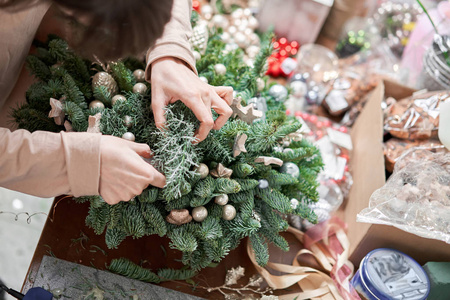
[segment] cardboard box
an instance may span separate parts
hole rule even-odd
[[[369,206],[369,200],[372,193],[385,184],[385,172],[383,150],[383,118],[380,106],[384,97],[392,97],[400,99],[411,95],[415,90],[397,84],[385,79],[376,89],[357,120],[352,130],[353,152],[351,156],[350,165],[354,182],[353,186],[350,192],[348,201],[341,208],[339,215],[348,225],[348,236],[351,244],[350,259],[357,269],[362,258],[369,252],[378,248],[385,247],[397,249],[411,256],[421,264],[431,261],[450,261],[450,245],[441,241],[422,238],[391,226],[356,222],[356,215],[363,209]]]
[[[302,45],[314,42],[319,34],[333,4],[334,0],[265,0],[262,5],[258,15],[258,19],[260,24],[259,28],[262,32],[266,32],[272,25],[278,37],[284,37],[291,41],[297,41]]]

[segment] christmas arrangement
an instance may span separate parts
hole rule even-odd
[[[27,103],[12,113],[20,127],[31,130],[99,132],[150,145],[154,155],[150,163],[166,175],[167,183],[164,189],[150,187],[130,201],[111,206],[104,202],[100,196],[81,197],[74,200],[80,202],[91,202],[86,224],[98,234],[105,232],[105,240],[108,248],[117,248],[126,237],[141,238],[155,234],[169,237],[171,247],[183,252],[182,261],[190,270],[166,270],[157,274],[139,267],[126,260],[114,260],[109,267],[114,271],[146,281],[157,282],[163,279],[182,279],[192,276],[194,272],[222,259],[245,238],[249,238],[259,264],[263,266],[268,262],[268,243],[272,243],[286,251],[290,248],[279,232],[287,230],[286,214],[293,214],[314,223],[318,220],[307,204],[318,201],[316,176],[323,166],[318,150],[297,133],[302,124],[293,117],[287,117],[282,109],[282,102],[264,82],[265,62],[272,52],[271,38],[266,38],[254,60],[254,66],[250,67],[243,63],[243,50],[224,51],[226,45],[214,31],[196,64],[200,75],[213,85],[230,85],[238,92],[232,106],[234,115],[221,130],[212,132],[205,141],[195,145],[194,132],[198,122],[192,112],[179,101],[166,109],[167,125],[161,130],[156,128],[150,107],[151,100],[148,86],[144,81],[143,63],[135,58],[107,64],[89,62],[75,55],[60,38],[50,36],[46,44],[38,44],[37,53],[28,58],[29,69],[39,80],[26,92]],[[262,100],[269,109],[265,112],[255,109]]]

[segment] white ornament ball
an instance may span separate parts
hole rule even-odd
[[[105,106],[102,102],[98,100],[93,100],[95,101],[91,101],[89,104],[89,108],[98,108],[102,109],[106,107]]]
[[[295,210],[295,208],[296,210],[299,204],[299,201],[296,199],[294,198],[290,200],[290,202],[291,208]]]
[[[200,222],[201,222],[207,218],[208,214],[208,213],[207,209],[203,206],[198,206],[200,207],[195,207],[192,211],[192,216],[195,221]]]
[[[243,32],[247,37],[249,39],[251,38],[253,33],[254,33],[252,29],[247,27]],[[250,40],[249,41],[250,43]]]
[[[234,19],[232,22],[233,25],[237,28],[242,24],[242,20],[240,19]]]
[[[208,84],[208,79],[206,77],[202,76],[198,78],[200,79],[200,80],[205,83]]]
[[[223,15],[219,14],[213,17],[211,21],[215,27],[222,28],[226,29],[224,28],[228,27],[229,23],[228,19]]]
[[[283,85],[279,84],[276,84],[269,88],[269,95],[271,95],[276,101],[281,102],[285,101],[287,98],[288,94],[288,90]]]
[[[243,15],[246,17],[248,17],[252,15],[252,13],[250,9],[249,8],[245,8],[243,11]]]
[[[135,78],[137,82],[144,82],[145,80],[145,71],[141,69],[136,69],[133,73],[133,75]]]
[[[194,170],[196,173],[200,175],[201,179],[203,179],[207,177],[209,173],[209,169],[207,165],[203,163],[200,163],[199,166],[195,167]]]
[[[245,34],[241,32],[237,32],[234,37],[234,40],[237,45],[242,48],[246,48],[248,45],[248,39]]]
[[[231,15],[232,18],[234,19],[238,19],[243,17],[244,16],[244,12],[243,9],[239,8],[235,10],[234,10]]]
[[[136,83],[133,87],[133,93],[138,93],[142,95],[146,93],[147,89],[147,86],[143,83]]]
[[[260,45],[261,42],[259,36],[257,34],[253,33],[250,37],[250,40],[251,44],[256,45]]]
[[[133,121],[131,117],[127,115],[123,117],[123,121],[124,125],[128,128],[131,128],[132,127],[132,123]]]
[[[193,55],[196,61],[200,60],[201,58],[201,54],[197,51],[193,51]]]
[[[298,178],[300,175],[300,171],[298,166],[294,163],[290,162],[285,162],[280,169],[281,173],[288,174],[294,177],[294,178]]]
[[[215,199],[215,203],[219,205],[223,206],[227,204],[229,200],[229,198],[227,194],[221,194],[223,195],[216,196]]]
[[[246,33],[245,32],[248,28],[249,30],[248,26],[248,22],[244,20],[243,20],[239,26],[237,26],[238,30],[238,32]]]
[[[112,98],[111,102],[113,106],[114,105],[118,102],[124,102],[128,100],[122,95],[116,95]]]
[[[295,97],[299,98],[304,97],[307,93],[307,86],[305,82],[301,81],[294,81],[290,83],[290,88],[292,89],[292,93]]]
[[[254,30],[257,28],[258,28],[259,24],[258,20],[254,17],[252,16],[248,18],[248,27]]]
[[[223,212],[222,216],[224,220],[230,221],[234,219],[236,216],[236,211],[235,207],[229,204],[228,204],[223,207]]]
[[[256,82],[257,84],[257,89],[260,93],[265,87],[265,81],[261,78],[257,78]]]
[[[206,4],[201,6],[201,14],[204,16],[212,15],[213,13],[213,9],[210,5]]]
[[[259,182],[258,187],[258,188],[263,189],[265,189],[269,187],[269,182],[265,179],[261,179],[257,182]]]
[[[133,142],[135,141],[135,137],[133,133],[129,132],[127,132],[123,134],[122,137],[123,139],[128,140]]]
[[[234,36],[235,33],[236,35],[237,29],[235,26],[229,26],[227,30],[230,35],[233,36]]]
[[[221,38],[224,43],[228,43],[231,42],[231,37],[230,33],[226,32],[224,32],[221,34]]]
[[[226,65],[220,64],[216,64],[215,66],[214,64],[214,69],[217,74],[220,75],[225,75],[227,70],[225,66]]]
[[[260,51],[260,47],[259,47],[255,45],[250,45],[250,46],[246,48],[246,52],[250,59],[251,57],[252,59],[256,57]]]

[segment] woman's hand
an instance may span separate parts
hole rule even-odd
[[[146,144],[141,144],[128,141],[117,137],[104,135],[101,138],[100,150],[101,154],[100,177],[100,183],[99,192],[103,199],[110,205],[116,204],[121,201],[128,201],[135,196],[140,194],[148,185],[152,185],[161,188],[165,186],[166,181],[165,177],[152,166],[143,160],[143,158],[150,158],[151,154],[150,147]]]
[[[232,114],[231,106],[233,97],[233,89],[230,87],[213,87],[201,81],[197,75],[179,59],[171,57],[164,57],[152,63],[151,76],[152,106],[156,126],[161,127],[165,124],[164,107],[169,104],[181,100],[185,105],[191,109],[200,122],[200,125],[196,133],[196,137],[200,141],[204,140],[211,129],[217,130],[221,128]],[[214,121],[212,116],[211,109],[218,113],[219,117]]]

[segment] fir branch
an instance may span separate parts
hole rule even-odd
[[[261,226],[260,222],[257,221],[252,218],[247,218],[243,219],[239,214],[231,221],[225,222],[224,224],[227,229],[234,235],[240,239],[256,233]]]
[[[238,178],[244,178],[251,175],[255,172],[254,168],[250,165],[246,163],[238,163],[233,165],[232,164],[231,168],[233,171],[233,176],[237,177]],[[244,186],[243,188],[241,183],[241,188],[244,189]]]
[[[255,188],[259,185],[259,182],[257,180],[251,179],[235,179],[236,183],[237,181],[241,187],[240,191],[242,192],[243,191],[253,190]]]
[[[192,207],[192,203],[196,203],[200,202],[205,203],[203,199],[209,198],[208,200],[210,199],[216,187],[215,180],[209,175],[204,179],[199,181],[195,186],[193,190],[193,194],[194,196],[191,202]],[[194,207],[197,206],[201,206],[199,205],[194,205]],[[200,199],[195,199],[198,198]]]
[[[111,95],[109,92],[107,87],[105,86],[96,86],[94,90],[94,97],[98,100],[105,104],[105,105],[110,106],[111,104]]]
[[[229,197],[230,202],[235,203],[237,204],[247,202],[245,201],[250,201],[250,199],[253,199],[255,194],[253,189],[249,189],[251,190],[242,191],[238,193],[234,194],[230,194]]]
[[[197,241],[194,235],[186,230],[184,226],[182,227],[177,228],[168,234],[168,235],[171,240],[170,244],[170,248],[175,249],[176,249],[182,252],[191,253],[195,251],[197,249],[198,245]]]
[[[159,189],[154,187],[152,187],[144,190],[138,197],[139,201],[142,203],[151,203],[156,202],[159,193]]]
[[[261,266],[264,267],[267,265],[269,258],[268,248],[267,244],[261,236],[257,234],[253,234],[251,235],[250,236],[250,240],[252,247],[253,251],[254,251],[257,263]]]
[[[134,279],[151,283],[158,283],[161,281],[158,275],[147,269],[141,267],[129,260],[124,258],[118,259],[113,259],[107,269],[115,273]]]
[[[166,235],[167,231],[166,223],[162,215],[158,209],[153,204],[149,203],[141,203],[141,207],[140,210],[146,222],[152,226],[154,230],[155,233],[162,237]]]
[[[128,236],[132,236],[134,238],[138,238],[143,237],[146,233],[146,223],[144,217],[137,206],[129,203],[123,208],[122,213],[122,217],[123,229]]]
[[[105,242],[109,250],[110,249],[117,249],[121,242],[125,239],[127,235],[125,232],[118,228],[110,228],[108,225],[105,236]]]
[[[86,217],[86,221],[85,221],[87,226],[93,228],[96,234],[102,234],[105,229],[106,225],[109,220],[109,205],[105,203],[101,206],[97,208],[96,208],[92,206],[90,207],[88,216]]]
[[[39,79],[45,82],[51,78],[51,73],[49,67],[41,60],[36,56],[32,55],[31,55],[27,57],[26,61],[28,69],[31,73],[31,74],[35,76]]]
[[[158,275],[161,281],[185,280],[186,280],[193,277],[198,273],[190,269],[184,269],[178,270],[167,268],[165,269],[159,269],[158,271]]]
[[[272,208],[283,213],[291,213],[292,209],[290,205],[290,199],[288,198],[283,194],[279,191],[275,189],[258,189],[260,188],[256,189],[256,195],[259,197]]]
[[[112,75],[116,81],[121,91],[122,90],[128,92],[132,92],[133,88],[133,87],[136,83],[135,77],[134,77],[132,72],[128,69],[125,67],[124,63],[119,61],[119,62],[109,64],[110,67],[112,72]]]
[[[220,194],[229,194],[238,193],[241,189],[241,187],[237,181],[235,180],[230,179],[226,178],[217,178],[216,180],[216,184],[215,193]]]
[[[87,118],[84,113],[82,109],[75,103],[70,101],[66,101],[64,104],[64,110],[75,131],[82,132],[86,131],[88,127],[88,123]]]
[[[67,58],[69,49],[68,46],[67,42],[61,39],[57,38],[49,41],[48,46],[48,52],[50,53],[54,60],[59,61],[63,61]]]
[[[87,104],[86,102],[83,94],[78,87],[75,82],[71,75],[67,74],[64,74],[63,78],[64,84],[64,93],[67,99],[67,101],[70,101],[76,104],[81,108],[85,109],[87,108]]]
[[[213,261],[218,262],[219,262],[229,254],[231,248],[231,244],[228,238],[224,237],[219,239],[209,240],[203,242],[203,247],[208,258]]]
[[[223,234],[222,233],[218,218],[213,218],[215,217],[208,216],[201,224],[200,228],[201,228],[199,233],[198,234],[201,239],[206,240],[216,239],[221,238]]]

